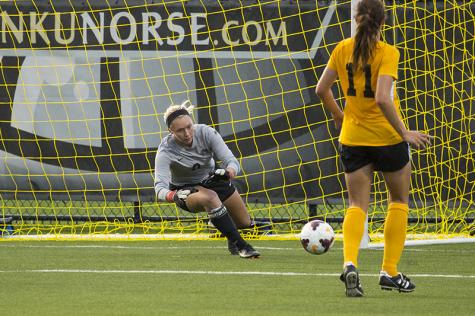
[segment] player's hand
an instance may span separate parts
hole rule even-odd
[[[235,168],[227,168],[226,171],[228,173],[229,179],[230,180],[234,179],[236,176],[236,172],[237,174],[236,170],[233,169]]]
[[[210,178],[211,178],[216,181],[229,181],[231,177],[231,176],[230,172],[226,169],[221,169],[221,168],[210,172]]]
[[[428,135],[418,131],[415,131],[407,130],[404,135],[403,137],[404,141],[405,141],[411,145],[419,149],[424,149],[431,144],[431,139],[433,139],[433,136]]]
[[[342,126],[344,116],[343,112],[339,112],[335,114],[332,113],[332,117],[334,122],[335,128],[338,130],[340,130]]]
[[[188,196],[198,191],[199,190],[194,187],[187,187],[177,190],[170,191],[166,196],[166,200],[169,202],[174,202],[178,204],[181,203],[185,203]]]

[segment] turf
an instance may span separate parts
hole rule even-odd
[[[261,259],[245,260],[228,254],[223,241],[132,241],[125,242],[11,241],[0,242],[1,315],[104,315],[432,315],[474,315],[473,294],[475,287],[475,273],[472,267],[475,260],[475,244],[457,244],[407,247],[399,268],[418,285],[414,293],[402,293],[382,291],[377,286],[379,268],[382,255],[382,250],[362,250],[360,257],[361,277],[366,296],[362,298],[348,298],[344,296],[343,284],[338,280],[342,258],[341,243],[336,243],[329,253],[319,256],[307,254],[296,241],[252,241],[253,245],[263,253]]]

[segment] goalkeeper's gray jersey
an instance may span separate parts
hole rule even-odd
[[[155,182],[154,187],[159,200],[165,200],[165,196],[169,191],[169,183],[179,186],[189,184],[195,184],[199,183],[208,177],[210,171],[215,170],[215,162],[213,157],[222,162],[220,167],[225,168],[230,167],[236,170],[237,174],[240,170],[240,165],[217,131],[209,126],[201,124],[194,124],[194,131],[193,142],[191,147],[180,146],[170,134],[163,138],[158,148],[155,160]]]

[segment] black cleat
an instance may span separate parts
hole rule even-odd
[[[344,272],[340,275],[340,279],[344,284],[345,282],[345,293],[347,297],[361,297],[365,294],[361,286],[361,285],[358,272],[355,266],[351,265],[349,265],[345,267]]]
[[[236,243],[233,242],[229,240],[227,240],[228,245],[228,249],[231,255],[239,255],[239,250],[236,244]]]
[[[407,278],[404,274],[400,273],[399,272],[397,276],[392,277],[387,273],[385,271],[381,271],[380,276],[379,284],[383,290],[397,290],[400,292],[410,292],[414,291],[415,287],[416,287],[415,284],[411,283],[409,278]]]
[[[260,255],[260,253],[253,248],[250,244],[248,244],[241,249],[239,249],[238,253],[241,258],[258,258]]]

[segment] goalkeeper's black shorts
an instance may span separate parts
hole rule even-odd
[[[340,159],[343,165],[345,173],[350,173],[359,169],[369,164],[373,165],[375,171],[392,172],[402,169],[410,160],[410,150],[407,142],[402,142],[394,145],[384,146],[349,146],[341,144],[340,147]]]
[[[227,200],[236,190],[236,188],[232,182],[228,181],[218,180],[220,181],[204,181],[200,183],[196,184],[192,184],[182,185],[178,186],[170,183],[168,188],[171,190],[178,190],[187,187],[192,187],[201,186],[213,191],[218,195],[219,199],[223,202]],[[180,207],[186,211],[190,211],[186,208]]]

